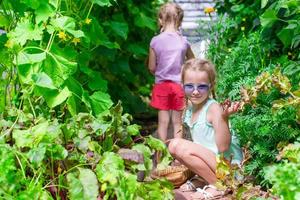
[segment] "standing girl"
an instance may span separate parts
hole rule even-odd
[[[209,184],[202,189],[198,188],[196,193],[191,196],[195,199],[208,199],[223,196],[223,192],[216,189],[213,185],[217,181],[216,174],[216,164],[217,166],[216,156],[220,153],[224,153],[224,156],[233,163],[239,164],[242,159],[242,153],[241,149],[238,145],[237,139],[231,132],[228,121],[228,116],[238,109],[227,107],[224,112],[222,108],[215,100],[211,98],[216,81],[216,72],[212,63],[207,60],[193,59],[188,61],[183,65],[182,74],[182,80],[185,94],[188,100],[191,104],[187,106],[183,119],[184,125],[191,136],[192,141],[176,138],[170,141],[169,150],[174,157],[200,177],[201,177]],[[197,190],[190,182],[189,184],[185,184],[180,188],[183,190]]]
[[[183,17],[183,11],[176,3],[167,3],[162,5],[159,11],[158,18],[161,30],[160,34],[152,38],[150,45],[148,67],[151,73],[155,75],[155,84],[152,91],[152,96],[150,105],[158,110],[158,135],[161,140],[165,142],[167,138],[167,132],[171,113],[171,118],[173,125],[174,137],[181,137],[181,133],[179,133],[181,126],[181,121],[182,111],[184,107],[184,93],[181,84],[181,67],[185,60],[185,59],[189,59],[194,57],[193,53],[189,44],[185,37],[183,37],[179,31]]]

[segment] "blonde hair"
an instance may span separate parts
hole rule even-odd
[[[170,2],[162,5],[159,10],[158,17],[161,21],[161,31],[163,31],[165,26],[168,24],[169,24],[173,23],[177,29],[179,28],[181,24],[183,19],[184,13],[183,9],[177,4],[175,3]]]
[[[181,75],[181,79],[184,84],[184,77],[187,70],[198,71],[203,71],[207,73],[208,75],[209,81],[211,85],[211,91],[213,98],[216,98],[215,90],[216,78],[216,72],[214,64],[213,65],[211,61],[204,59],[200,59],[194,58],[196,59],[192,59],[188,60],[185,64],[183,64]]]

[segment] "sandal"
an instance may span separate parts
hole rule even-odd
[[[223,197],[228,193],[227,191],[219,190],[214,186],[212,185],[207,185],[202,188],[204,189],[198,188],[196,188],[196,192],[190,195],[193,200],[208,200],[219,199]],[[211,191],[208,191],[209,190]],[[215,191],[212,191],[213,190]]]
[[[204,180],[204,179],[196,175],[191,178],[192,179],[187,180],[184,184],[180,186],[179,190],[183,192],[187,192],[196,191],[198,187],[199,189],[203,187],[208,183]]]

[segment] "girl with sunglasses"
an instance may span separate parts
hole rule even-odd
[[[207,199],[219,197],[224,195],[224,191],[220,191],[213,185],[217,180],[216,173],[217,155],[223,152],[225,157],[233,163],[239,164],[242,160],[242,152],[238,144],[237,138],[233,135],[229,125],[228,116],[234,113],[238,110],[238,104],[236,103],[224,109],[210,96],[214,96],[214,87],[216,83],[216,72],[213,64],[209,60],[195,59],[191,59],[184,64],[182,70],[182,81],[185,95],[189,104],[186,108],[183,117],[184,128],[191,137],[192,141],[179,138],[172,139],[169,144],[169,150],[172,155],[196,174],[198,178],[203,178],[207,185],[202,188],[198,188],[189,181],[180,187],[180,191],[199,191],[192,194],[192,199]]]

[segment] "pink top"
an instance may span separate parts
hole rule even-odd
[[[178,83],[182,82],[181,81],[181,67],[184,62],[187,50],[190,45],[185,37],[184,37],[177,32],[163,32],[158,35],[152,38],[150,43],[150,47],[154,50],[156,57],[155,83],[157,83],[168,80]]]

